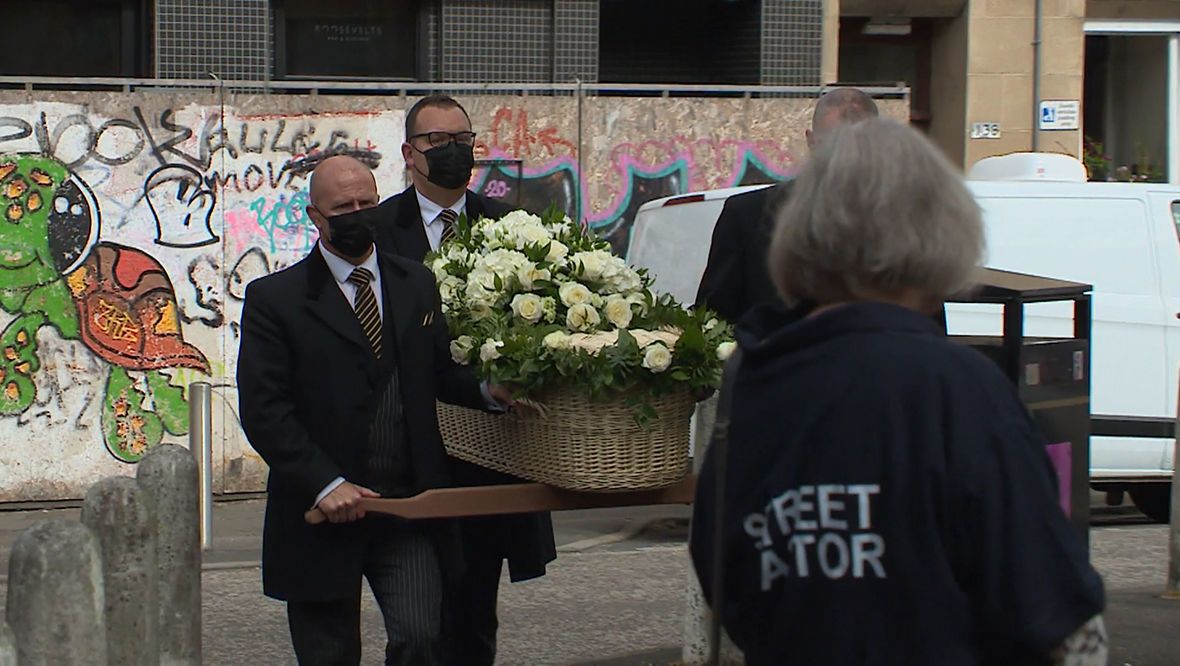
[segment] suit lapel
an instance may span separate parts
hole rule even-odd
[[[423,223],[421,211],[414,188],[412,186],[400,195],[400,199],[397,203],[397,213],[394,230],[394,249],[398,255],[420,262],[430,250],[430,246]]]
[[[308,257],[308,283],[307,304],[312,313],[331,329],[345,339],[371,353],[370,345],[355,314],[337,285],[317,245]]]
[[[482,203],[479,196],[469,190],[465,194],[466,199],[465,206],[465,210],[468,221],[471,222],[479,218],[485,214]]]
[[[383,339],[395,341],[400,349],[406,333],[412,325],[423,323],[413,321],[415,313],[420,309],[416,307],[418,296],[411,287],[408,274],[404,269],[396,264],[387,257],[379,253],[379,258],[384,302]]]

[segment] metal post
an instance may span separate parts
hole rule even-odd
[[[1171,486],[1171,500],[1169,546],[1169,561],[1166,586],[1163,597],[1169,599],[1180,600],[1180,486],[1177,482],[1176,470],[1180,468],[1180,429],[1178,429],[1175,436],[1173,458],[1173,474]],[[1177,411],[1180,412],[1180,404]]]
[[[1043,7],[1042,0],[1035,0],[1034,11],[1034,29],[1032,73],[1032,91],[1033,123],[1031,129],[1031,148],[1033,152],[1038,152],[1040,148],[1040,121],[1041,71],[1042,35],[1043,19]]]
[[[212,439],[211,384],[207,382],[192,382],[189,387],[190,425],[189,438],[189,447],[197,461],[200,498],[199,507],[200,539],[202,550],[207,550],[211,546],[213,530],[212,515]]]
[[[1168,120],[1167,133],[1167,155],[1168,165],[1167,174],[1168,182],[1172,184],[1180,184],[1180,116],[1180,51],[1180,34],[1173,33],[1169,36],[1167,73],[1168,77],[1167,90],[1167,116]]]

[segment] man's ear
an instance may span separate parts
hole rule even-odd
[[[327,221],[319,210],[314,205],[309,205],[305,207],[305,213],[312,221],[321,235],[327,235]]]

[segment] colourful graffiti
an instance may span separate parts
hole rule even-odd
[[[95,240],[92,234],[83,239],[83,230],[98,230],[98,211],[80,194],[88,188],[58,160],[40,155],[0,155],[0,201],[7,224],[0,223],[0,309],[17,316],[0,334],[0,415],[23,414],[38,398],[33,374],[42,367],[37,342],[40,328],[50,325],[62,339],[80,339],[93,353],[111,365],[103,414],[104,443],[115,458],[133,463],[161,439],[163,430],[176,435],[187,433],[188,421],[182,389],[170,386],[163,369],[181,366],[209,371],[204,355],[181,339],[175,296],[166,274],[152,258],[135,249],[100,243],[86,252],[86,246]],[[139,391],[127,371],[143,371],[146,391]],[[76,268],[62,264],[82,255],[86,259]],[[71,239],[53,251],[50,239]],[[144,409],[144,400],[152,401],[155,410]],[[54,231],[57,224],[68,228]]]
[[[535,168],[525,167],[520,174],[511,166],[494,165],[481,171],[474,177],[474,188],[483,194],[538,213],[555,203],[573,218],[582,220],[610,241],[616,253],[625,254],[636,214],[643,204],[655,199],[696,190],[777,182],[789,177],[796,168],[793,156],[772,142],[748,142],[677,137],[671,140],[621,144],[610,152],[610,170],[606,185],[611,205],[600,211],[586,210],[588,185],[579,177],[577,161],[572,157],[561,157]],[[488,148],[488,159],[519,156],[506,151]],[[519,145],[532,146],[527,140]]]
[[[261,491],[266,467],[251,453],[233,418],[233,383],[244,291],[250,282],[302,259],[317,241],[316,229],[306,214],[310,171],[328,155],[352,155],[373,168],[382,198],[405,187],[405,166],[398,153],[405,116],[397,98],[176,94],[73,93],[69,98],[32,99],[26,93],[0,94],[0,442],[0,501],[66,499],[163,441],[181,442],[188,429],[186,386],[202,379],[227,387],[214,397],[227,410],[215,419],[215,447],[224,457],[217,489]],[[728,100],[588,97],[580,102],[572,97],[499,97],[481,95],[463,99],[478,133],[477,157],[511,160],[479,169],[471,185],[487,195],[539,212],[554,203],[608,237],[618,252],[626,250],[636,211],[650,199],[696,190],[781,180],[794,172],[809,101],[792,99]]]

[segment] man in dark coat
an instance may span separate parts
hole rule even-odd
[[[293,646],[300,664],[357,664],[360,660],[360,580],[368,579],[384,618],[388,637],[385,664],[445,664],[442,603],[446,582],[459,579],[462,565],[455,528],[442,523],[403,521],[364,513],[358,501],[367,496],[407,496],[453,483],[436,420],[436,400],[488,410],[510,402],[506,389],[483,387],[471,371],[453,363],[449,353],[449,337],[432,274],[419,263],[377,252],[372,239],[378,194],[371,171],[351,157],[332,157],[318,166],[312,180],[308,213],[321,233],[317,246],[300,263],[251,283],[246,290],[237,373],[241,422],[248,439],[270,467],[263,544],[263,593],[286,602]],[[310,526],[303,515],[315,506],[331,523]]]
[[[700,283],[696,304],[713,310],[726,320],[735,323],[756,305],[779,300],[768,274],[766,254],[777,213],[789,195],[791,180],[773,186],[729,197],[726,202],[714,228],[707,265]],[[822,95],[813,113],[812,127],[805,132],[809,149],[814,149],[827,133],[838,126],[878,116],[877,106],[869,95],[854,88],[841,88]]]
[[[421,98],[406,115],[406,141],[401,149],[413,186],[381,203],[377,246],[417,262],[449,237],[454,221],[464,213],[468,219],[499,218],[511,210],[508,206],[466,189],[474,166],[473,147],[475,138],[467,112],[452,98],[440,95]],[[456,663],[465,666],[491,666],[494,661],[498,623],[496,608],[503,561],[507,559],[513,583],[545,575],[546,564],[556,557],[551,519],[548,512],[463,519],[461,525],[467,569],[454,605],[456,620]],[[456,484],[465,486],[519,483],[523,480],[453,458],[449,460]]]

